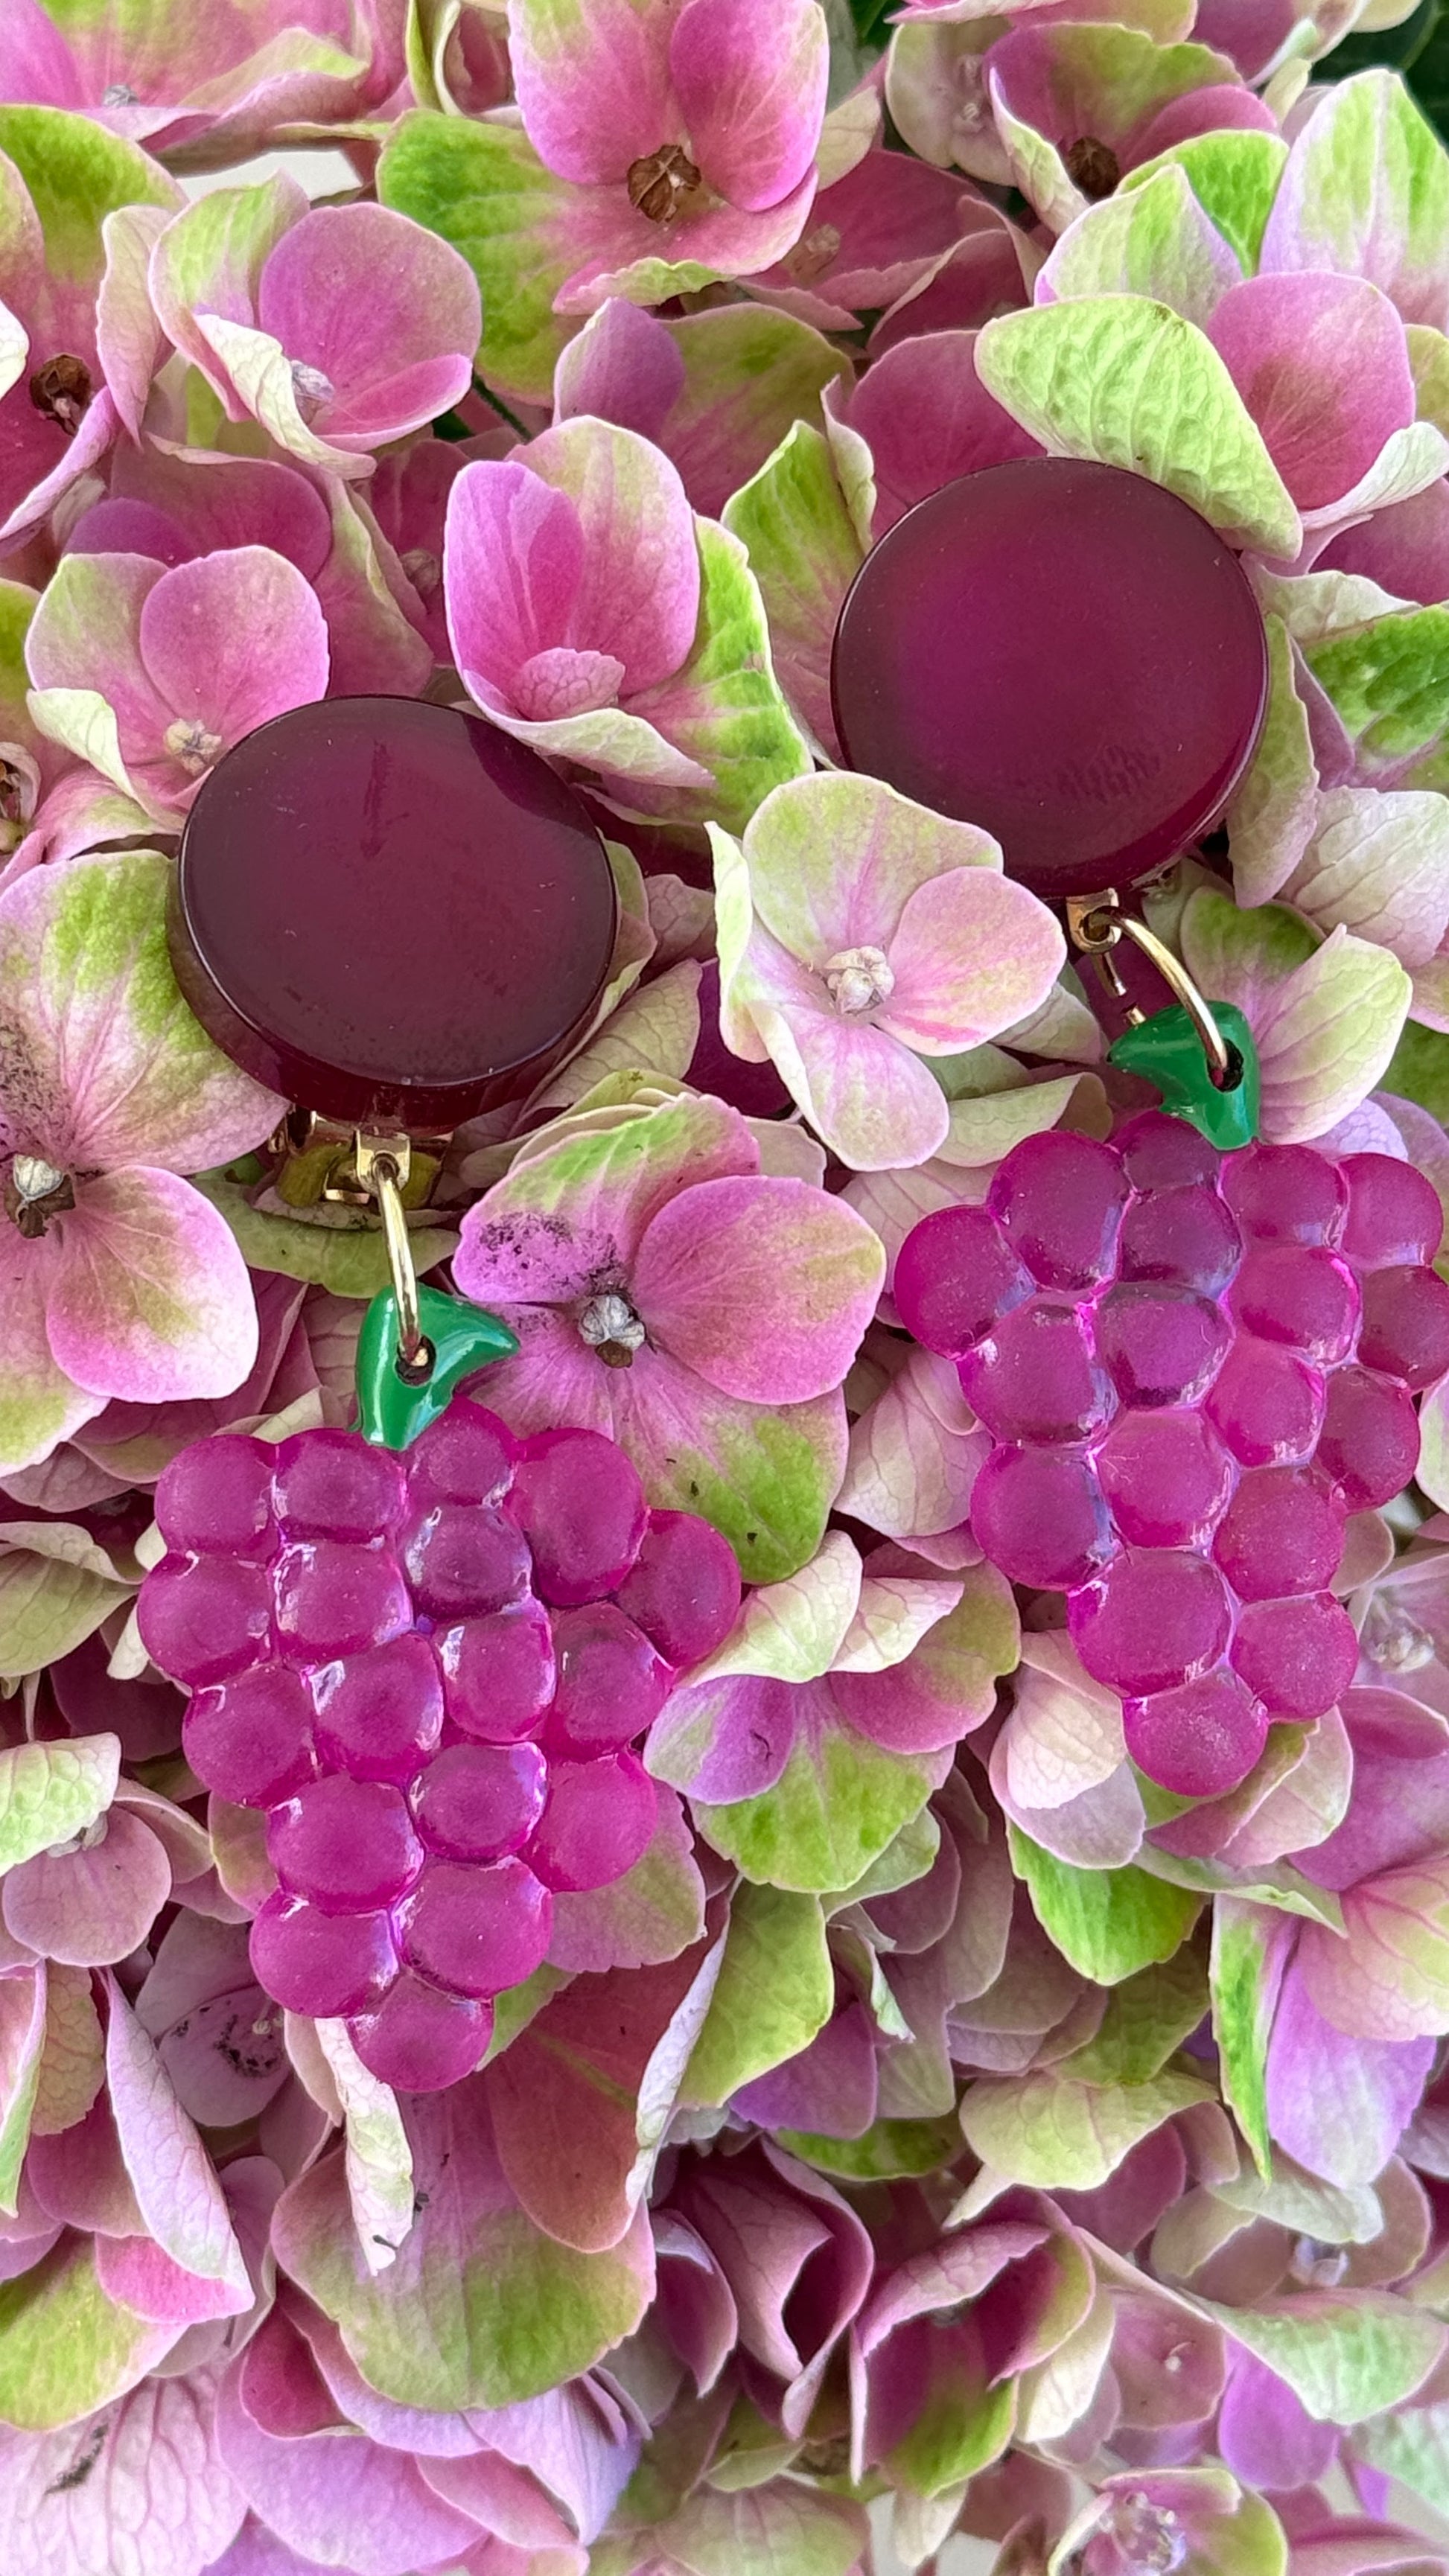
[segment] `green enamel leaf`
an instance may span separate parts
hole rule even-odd
[[[1201,1909],[1201,1899],[1133,1866],[1103,1871],[1080,1869],[1059,1859],[1010,1824],[1008,1830],[1013,1866],[1026,1884],[1035,1914],[1049,1938],[1075,1968],[1098,1983],[1117,1985],[1152,1963],[1169,1959],[1188,1935]]]
[[[420,109],[398,120],[381,155],[376,180],[381,203],[409,216],[456,247],[473,268],[482,291],[483,331],[477,362],[486,379],[530,402],[547,403],[551,397],[554,365],[578,323],[553,313],[553,296],[578,263],[578,244],[569,240],[561,218],[571,191],[540,162],[521,127],[486,123]]]
[[[1287,159],[1287,147],[1278,135],[1252,130],[1229,129],[1188,139],[1124,176],[1121,190],[1129,193],[1148,184],[1166,166],[1182,167],[1199,202],[1237,256],[1246,275],[1256,271],[1264,233]]]
[[[1132,296],[1085,297],[998,317],[984,325],[977,348],[977,371],[996,398],[1052,452],[1095,459],[1146,475],[1179,495],[1228,535],[1280,559],[1297,553],[1301,535],[1296,509],[1219,355],[1201,331],[1166,306]]]
[[[849,2181],[885,2181],[908,2179],[938,2171],[959,2155],[961,2142],[960,2123],[953,2114],[935,2118],[878,2120],[861,2136],[854,2139],[837,2139],[818,2134],[783,2130],[776,2133],[779,2144],[818,2170]]]
[[[1099,2085],[1134,2085],[1153,2079],[1202,2019],[1208,2007],[1208,1978],[1194,1951],[1182,1947],[1170,1960],[1148,1967],[1117,1985],[1109,1996],[1103,2018],[1092,2040],[1061,2062],[1061,2071],[1078,2080]]]
[[[708,2012],[684,2076],[681,2100],[708,2106],[723,2104],[742,2086],[804,2050],[829,2017],[834,2003],[834,1981],[821,1906],[817,1897],[747,1882],[736,1889],[722,1962]]]
[[[67,2232],[56,2247],[35,2266],[0,2286],[0,2422],[31,2432],[46,2431],[86,2417],[125,2392],[143,2378],[177,2338],[177,2325],[151,2323],[111,2301],[96,2278],[93,2239]]]
[[[58,1741],[25,1743],[0,1752],[0,1873],[88,1829],[109,1807],[117,1786],[120,1752],[118,1738],[106,1734]]]
[[[388,1287],[390,1276],[385,1242],[380,1229],[310,1223],[255,1210],[244,1187],[217,1171],[199,1176],[194,1184],[223,1215],[249,1265],[326,1288],[339,1297],[371,1299]],[[436,1226],[410,1229],[409,1239],[416,1271],[424,1273],[451,1257],[459,1239],[455,1230]]]
[[[1211,1962],[1212,2017],[1224,2095],[1251,2150],[1259,2173],[1266,2179],[1271,2176],[1272,2158],[1266,2095],[1267,2049],[1282,1969],[1283,1949],[1280,1924],[1267,1911],[1224,1897],[1214,1905]]]
[[[754,477],[724,504],[724,525],[745,544],[763,599],[777,661],[785,687],[804,723],[824,745],[834,742],[829,679],[834,629],[848,588],[863,559],[863,550],[844,499],[826,438],[806,421],[799,421]]]
[[[765,606],[743,542],[712,520],[695,519],[701,576],[699,620],[691,656],[677,675],[631,700],[631,713],[655,723],[672,744],[713,773],[713,788],[680,791],[671,808],[678,814],[712,820],[730,830],[741,830],[772,787],[810,772],[811,756],[787,707],[774,671]]]
[[[982,2161],[1006,2179],[1043,2188],[1093,2189],[1106,2180],[1135,2145],[1181,2111],[1213,2097],[1212,2088],[1193,2077],[1168,2069],[1143,2085],[1102,2088],[1079,2083],[1048,2069],[1017,2079],[984,2078],[969,2086],[961,2104],[961,2125],[968,2144]]]
[[[734,1860],[748,1878],[792,1890],[823,1894],[854,1882],[922,1807],[949,1767],[949,1754],[906,1757],[891,1754],[851,1730],[826,1723],[815,1743],[798,1742],[778,1784],[758,1797],[718,1807],[693,1802],[698,1825],[715,1848]]]
[[[1391,2294],[1372,2290],[1297,2295],[1263,2302],[1251,2309],[1229,2309],[1208,2301],[1199,2302],[1242,2345],[1288,2383],[1308,2414],[1318,2420],[1349,2426],[1404,2403],[1420,2387],[1443,2355],[1449,2332],[1437,2318]]]

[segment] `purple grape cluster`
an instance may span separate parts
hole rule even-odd
[[[1029,1137],[1001,1162],[985,1206],[949,1206],[921,1220],[902,1245],[893,1287],[900,1316],[920,1343],[957,1361],[964,1391],[995,1444],[971,1496],[972,1528],[989,1557],[1014,1582],[1067,1595],[1069,1629],[1088,1673],[1122,1695],[1127,1749],[1146,1776],[1181,1796],[1222,1794],[1254,1767],[1273,1719],[1310,1720],[1329,1710],[1352,1677],[1358,1652],[1352,1623],[1331,1590],[1348,1514],[1391,1500],[1413,1475],[1419,1452],[1414,1395],[1449,1370],[1449,1289],[1430,1265],[1444,1225],[1436,1190],[1409,1164],[1370,1153],[1337,1161],[1308,1147],[1257,1145],[1223,1155],[1185,1121],[1149,1112],[1106,1144],[1060,1130]]]
[[[459,1400],[401,1456],[345,1432],[311,1429],[274,1446],[236,1434],[207,1438],[181,1453],[159,1481],[156,1518],[168,1552],[142,1586],[140,1633],[155,1665],[190,1691],[183,1746],[195,1774],[226,1800],[267,1811],[266,1846],[280,1883],[252,1925],[251,1958],[262,1987],[289,2010],[345,2018],[362,2062],[400,2090],[437,2090],[476,2066],[490,2038],[493,1996],[527,1978],[548,1954],[555,1894],[600,1888],[633,1867],[653,1833],[657,1793],[633,1747],[658,1713],[677,1672],[717,1646],[739,1612],[741,1579],[729,1544],[694,1515],[649,1510],[635,1468],[610,1439],[567,1427],[519,1441],[488,1410]]]

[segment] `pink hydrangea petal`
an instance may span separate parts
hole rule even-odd
[[[229,2285],[187,2271],[148,2236],[96,2239],[97,2276],[108,2295],[152,2321],[182,2325],[238,2313],[238,2297]]]
[[[327,504],[302,469],[281,460],[171,447],[151,439],[144,447],[120,446],[112,468],[110,489],[113,499],[144,503],[162,513],[181,539],[181,552],[168,561],[252,545],[265,546],[291,561],[309,582],[315,580],[327,563],[332,541]]]
[[[679,113],[670,88],[669,45],[673,13],[667,0],[587,0],[514,0],[509,15],[510,55],[517,101],[529,139],[548,168],[581,186],[623,180],[632,163],[679,139]]]
[[[887,953],[895,987],[873,1014],[877,1026],[925,1053],[961,1053],[1024,1020],[1047,999],[1066,956],[1062,936],[1053,916],[1027,890],[989,868],[965,867],[940,876],[909,895]]]
[[[249,545],[205,556],[167,571],[146,597],[140,616],[139,645],[144,667],[159,696],[182,725],[196,724],[203,736],[218,743],[212,758],[276,715],[326,694],[330,660],[326,624],[314,592],[294,565],[265,547]],[[259,634],[268,639],[265,654],[256,649]]]
[[[114,709],[124,760],[139,763],[153,754],[172,712],[141,660],[140,635],[143,606],[164,575],[164,566],[138,554],[65,556],[45,591],[26,638],[27,667],[36,689],[93,689]]]
[[[646,440],[611,424],[576,419],[543,432],[526,450],[530,470],[574,503],[585,543],[580,576],[566,632],[556,640],[611,654],[624,665],[623,693],[629,697],[671,677],[685,660],[694,641],[700,601],[700,572],[692,511],[675,466]]]
[[[752,1016],[785,1085],[828,1147],[855,1170],[890,1169],[927,1162],[946,1139],[950,1117],[944,1092],[918,1056],[868,1018],[839,1018],[828,1008],[760,1003]]]
[[[1391,433],[1414,420],[1416,398],[1403,327],[1387,297],[1365,280],[1301,272],[1248,278],[1229,288],[1211,315],[1207,328],[1297,505],[1306,510],[1322,508],[1350,492],[1371,467]]]
[[[555,373],[555,424],[585,414],[608,420],[657,441],[670,410],[685,385],[685,362],[669,329],[653,315],[622,299],[612,298],[603,304],[561,354]]]
[[[471,267],[448,242],[382,205],[316,206],[280,238],[262,268],[257,299],[258,326],[279,340],[289,359],[316,369],[334,390],[319,407],[318,426],[328,435],[368,423],[380,439],[400,434],[443,411],[467,389],[482,323],[479,289]]]
[[[675,92],[684,114],[694,158],[707,184],[731,204],[752,212],[773,206],[799,185],[813,165],[824,113],[829,66],[829,45],[824,15],[814,0],[686,0],[669,37],[669,63]]]
[[[632,1267],[631,1290],[648,1328],[669,1352],[725,1393],[759,1404],[792,1403],[822,1394],[841,1383],[875,1305],[884,1271],[877,1239],[854,1213],[801,1180],[743,1177],[703,1182],[672,1199],[647,1226]]]
[[[1382,2170],[1416,2107],[1435,2057],[1432,2037],[1397,2041],[1345,2037],[1320,2014],[1295,1959],[1285,1975],[1271,2034],[1266,2073],[1269,2122],[1274,2139],[1305,2168],[1346,2189],[1373,2180]]]
[[[1129,138],[1128,157],[1132,165],[1143,164],[1176,144],[1202,134],[1225,130],[1249,130],[1277,134],[1277,121],[1267,103],[1248,88],[1224,83],[1203,85],[1166,102]]]
[[[520,667],[548,645],[562,641],[571,623],[585,559],[584,534],[574,502],[516,462],[480,459],[459,473],[447,503],[444,564],[449,633],[455,660],[481,704],[509,701],[514,677]]]
[[[901,341],[874,363],[846,406],[845,419],[871,447],[878,485],[873,530],[880,537],[916,502],[959,476],[1018,457],[1041,454],[1040,446],[989,393],[975,370],[975,332],[938,332]]]
[[[581,190],[563,214],[560,230],[580,262],[554,295],[555,310],[563,314],[591,312],[616,293],[647,304],[658,300],[658,262],[696,265],[719,277],[751,277],[783,258],[800,237],[812,205],[816,185],[813,169],[788,196],[755,213],[721,202],[683,210],[667,234],[634,209],[618,189]]]
[[[139,1817],[117,1806],[105,1817],[106,1835],[95,1845],[62,1855],[41,1854],[14,1867],[0,1883],[0,1898],[7,1930],[39,1953],[75,1966],[108,1965],[125,1958],[144,1940],[172,1888],[171,1868],[158,1838]]]
[[[241,1383],[254,1363],[259,1333],[247,1270],[224,1218],[195,1189],[169,1172],[133,1166],[80,1184],[75,1210],[67,1217],[46,1317],[52,1352],[71,1377],[97,1394],[141,1401],[226,1394]]]
[[[11,1226],[0,1235],[0,1471],[8,1472],[49,1458],[58,1445],[101,1411],[104,1399],[77,1386],[52,1355],[46,1327],[46,1307],[56,1268],[58,1246],[50,1239],[29,1243]]]

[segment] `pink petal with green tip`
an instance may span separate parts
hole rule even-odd
[[[989,393],[975,370],[975,332],[937,332],[898,342],[872,366],[843,409],[842,418],[869,444],[876,469],[877,499],[872,525],[879,538],[915,503],[961,475],[1020,457],[1042,453],[1040,446]]]
[[[595,422],[574,421],[543,432],[526,450],[530,470],[574,502],[585,542],[582,569],[566,642],[613,653],[625,664],[624,692],[630,696],[674,674],[690,652],[699,611],[700,576],[692,513],[675,467],[645,440],[628,431]]]
[[[895,986],[874,1014],[877,1025],[921,1053],[960,1053],[1015,1026],[1044,1003],[1066,958],[1062,933],[1044,906],[1025,889],[986,867],[970,866],[947,872],[909,894],[887,952]]]
[[[324,695],[330,673],[326,624],[312,589],[295,567],[264,546],[245,546],[210,555],[167,571],[145,598],[139,621],[139,651],[150,679],[182,728],[197,727],[204,744],[215,743],[210,760],[276,715]],[[255,650],[258,634],[267,638],[265,656]]]
[[[1350,2040],[1321,2015],[1295,1959],[1291,1961],[1283,1981],[1269,2044],[1266,2073],[1269,2124],[1274,2140],[1307,2169],[1345,2188],[1370,2182],[1381,2172],[1415,2110],[1435,2057],[1433,2038],[1401,2040],[1362,2035]]]
[[[815,195],[815,178],[812,170],[788,196],[755,213],[722,202],[684,209],[667,231],[637,211],[617,188],[578,190],[562,215],[561,238],[573,245],[579,263],[556,290],[553,309],[560,314],[589,313],[613,293],[650,306],[671,293],[699,286],[714,278],[752,276],[782,258],[800,238]]]
[[[944,1093],[919,1058],[870,1019],[846,1020],[817,1005],[803,1007],[761,999],[753,1010],[755,1025],[794,1100],[828,1147],[854,1170],[884,1169],[924,1163],[937,1153],[947,1135],[949,1112]]]
[[[527,135],[544,163],[561,177],[584,186],[623,181],[633,162],[680,138],[682,127],[670,84],[669,51],[673,12],[664,0],[511,0],[509,15],[510,54],[517,100]]]
[[[1449,241],[1449,171],[1442,144],[1396,74],[1374,67],[1329,90],[1295,137],[1268,221],[1260,257],[1261,272],[1329,270],[1370,280],[1389,296],[1405,320],[1444,328],[1449,319],[1446,245]]]
[[[150,295],[167,336],[213,385],[234,421],[246,414],[205,333],[196,326],[197,312],[254,328],[261,273],[270,254],[289,229],[307,216],[310,202],[296,180],[284,172],[262,182],[215,189],[198,198],[166,227],[152,253],[149,272]]]
[[[132,1167],[80,1184],[74,1211],[58,1224],[60,1251],[46,1314],[52,1354],[75,1381],[97,1395],[141,1402],[224,1395],[241,1384],[256,1360],[256,1312],[245,1264],[225,1220],[198,1193],[171,1173]]]
[[[456,249],[408,219],[381,206],[360,203],[312,209],[279,240],[262,267],[256,301],[256,323],[278,340],[291,361],[316,371],[331,389],[305,415],[320,435],[347,448],[366,449],[427,423],[467,391],[481,327],[480,297],[474,274]]]
[[[761,1404],[794,1403],[824,1394],[842,1381],[874,1309],[885,1269],[883,1251],[869,1228],[840,1202],[800,1181],[744,1177],[703,1182],[674,1199],[647,1227],[632,1265],[631,1288],[646,1326],[673,1358],[689,1365],[721,1392]]]
[[[825,108],[829,55],[826,22],[815,0],[686,0],[669,37],[669,66],[695,160],[707,185],[733,205],[754,212],[774,205],[803,181],[813,165]]]
[[[1253,277],[1227,289],[1206,326],[1296,503],[1304,510],[1320,509],[1350,492],[1372,466],[1389,436],[1414,420],[1416,396],[1402,323],[1387,297],[1365,280],[1304,273]]]
[[[49,1457],[57,1445],[100,1411],[105,1398],[81,1390],[53,1358],[46,1330],[46,1302],[55,1271],[57,1248],[49,1239],[28,1243],[12,1226],[0,1238],[0,1472],[9,1473]]]
[[[63,869],[33,871],[0,898],[0,998],[25,1082],[11,1081],[8,1118],[33,1121],[33,1131],[13,1138],[84,1172],[137,1162],[147,1152],[155,1162],[195,1171],[229,1159],[262,1141],[277,1110],[277,1100],[221,1056],[185,1006],[170,968],[165,927],[171,865],[154,851],[77,859]]]
[[[685,381],[685,363],[667,325],[624,299],[612,298],[599,307],[561,355],[554,377],[554,423],[585,415],[605,419],[656,442]]]
[[[98,293],[96,320],[97,353],[120,417],[133,440],[137,440],[153,376],[170,352],[149,295],[147,280],[150,256],[169,217],[163,208],[137,206],[118,209],[106,217],[102,229],[106,247],[106,270]]]

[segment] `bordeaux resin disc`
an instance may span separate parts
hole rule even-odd
[[[1008,872],[1046,899],[1132,886],[1191,844],[1218,821],[1252,757],[1266,704],[1268,671],[1263,621],[1240,562],[1215,531],[1183,501],[1143,477],[1092,462],[1043,458],[1011,462],[959,479],[913,507],[868,555],[843,606],[834,642],[832,684],[837,729],[848,766],[884,780],[926,807],[981,826],[1000,842]]]
[[[427,1132],[447,1129],[476,1114],[501,1076],[543,1066],[584,1019],[604,981],[615,932],[615,892],[604,844],[578,799],[537,754],[475,716],[419,701],[362,696],[307,704],[257,730],[223,758],[194,801],[182,838],[170,943],[178,977],[196,1015],[235,1062],[298,1104],[337,1121]]]

